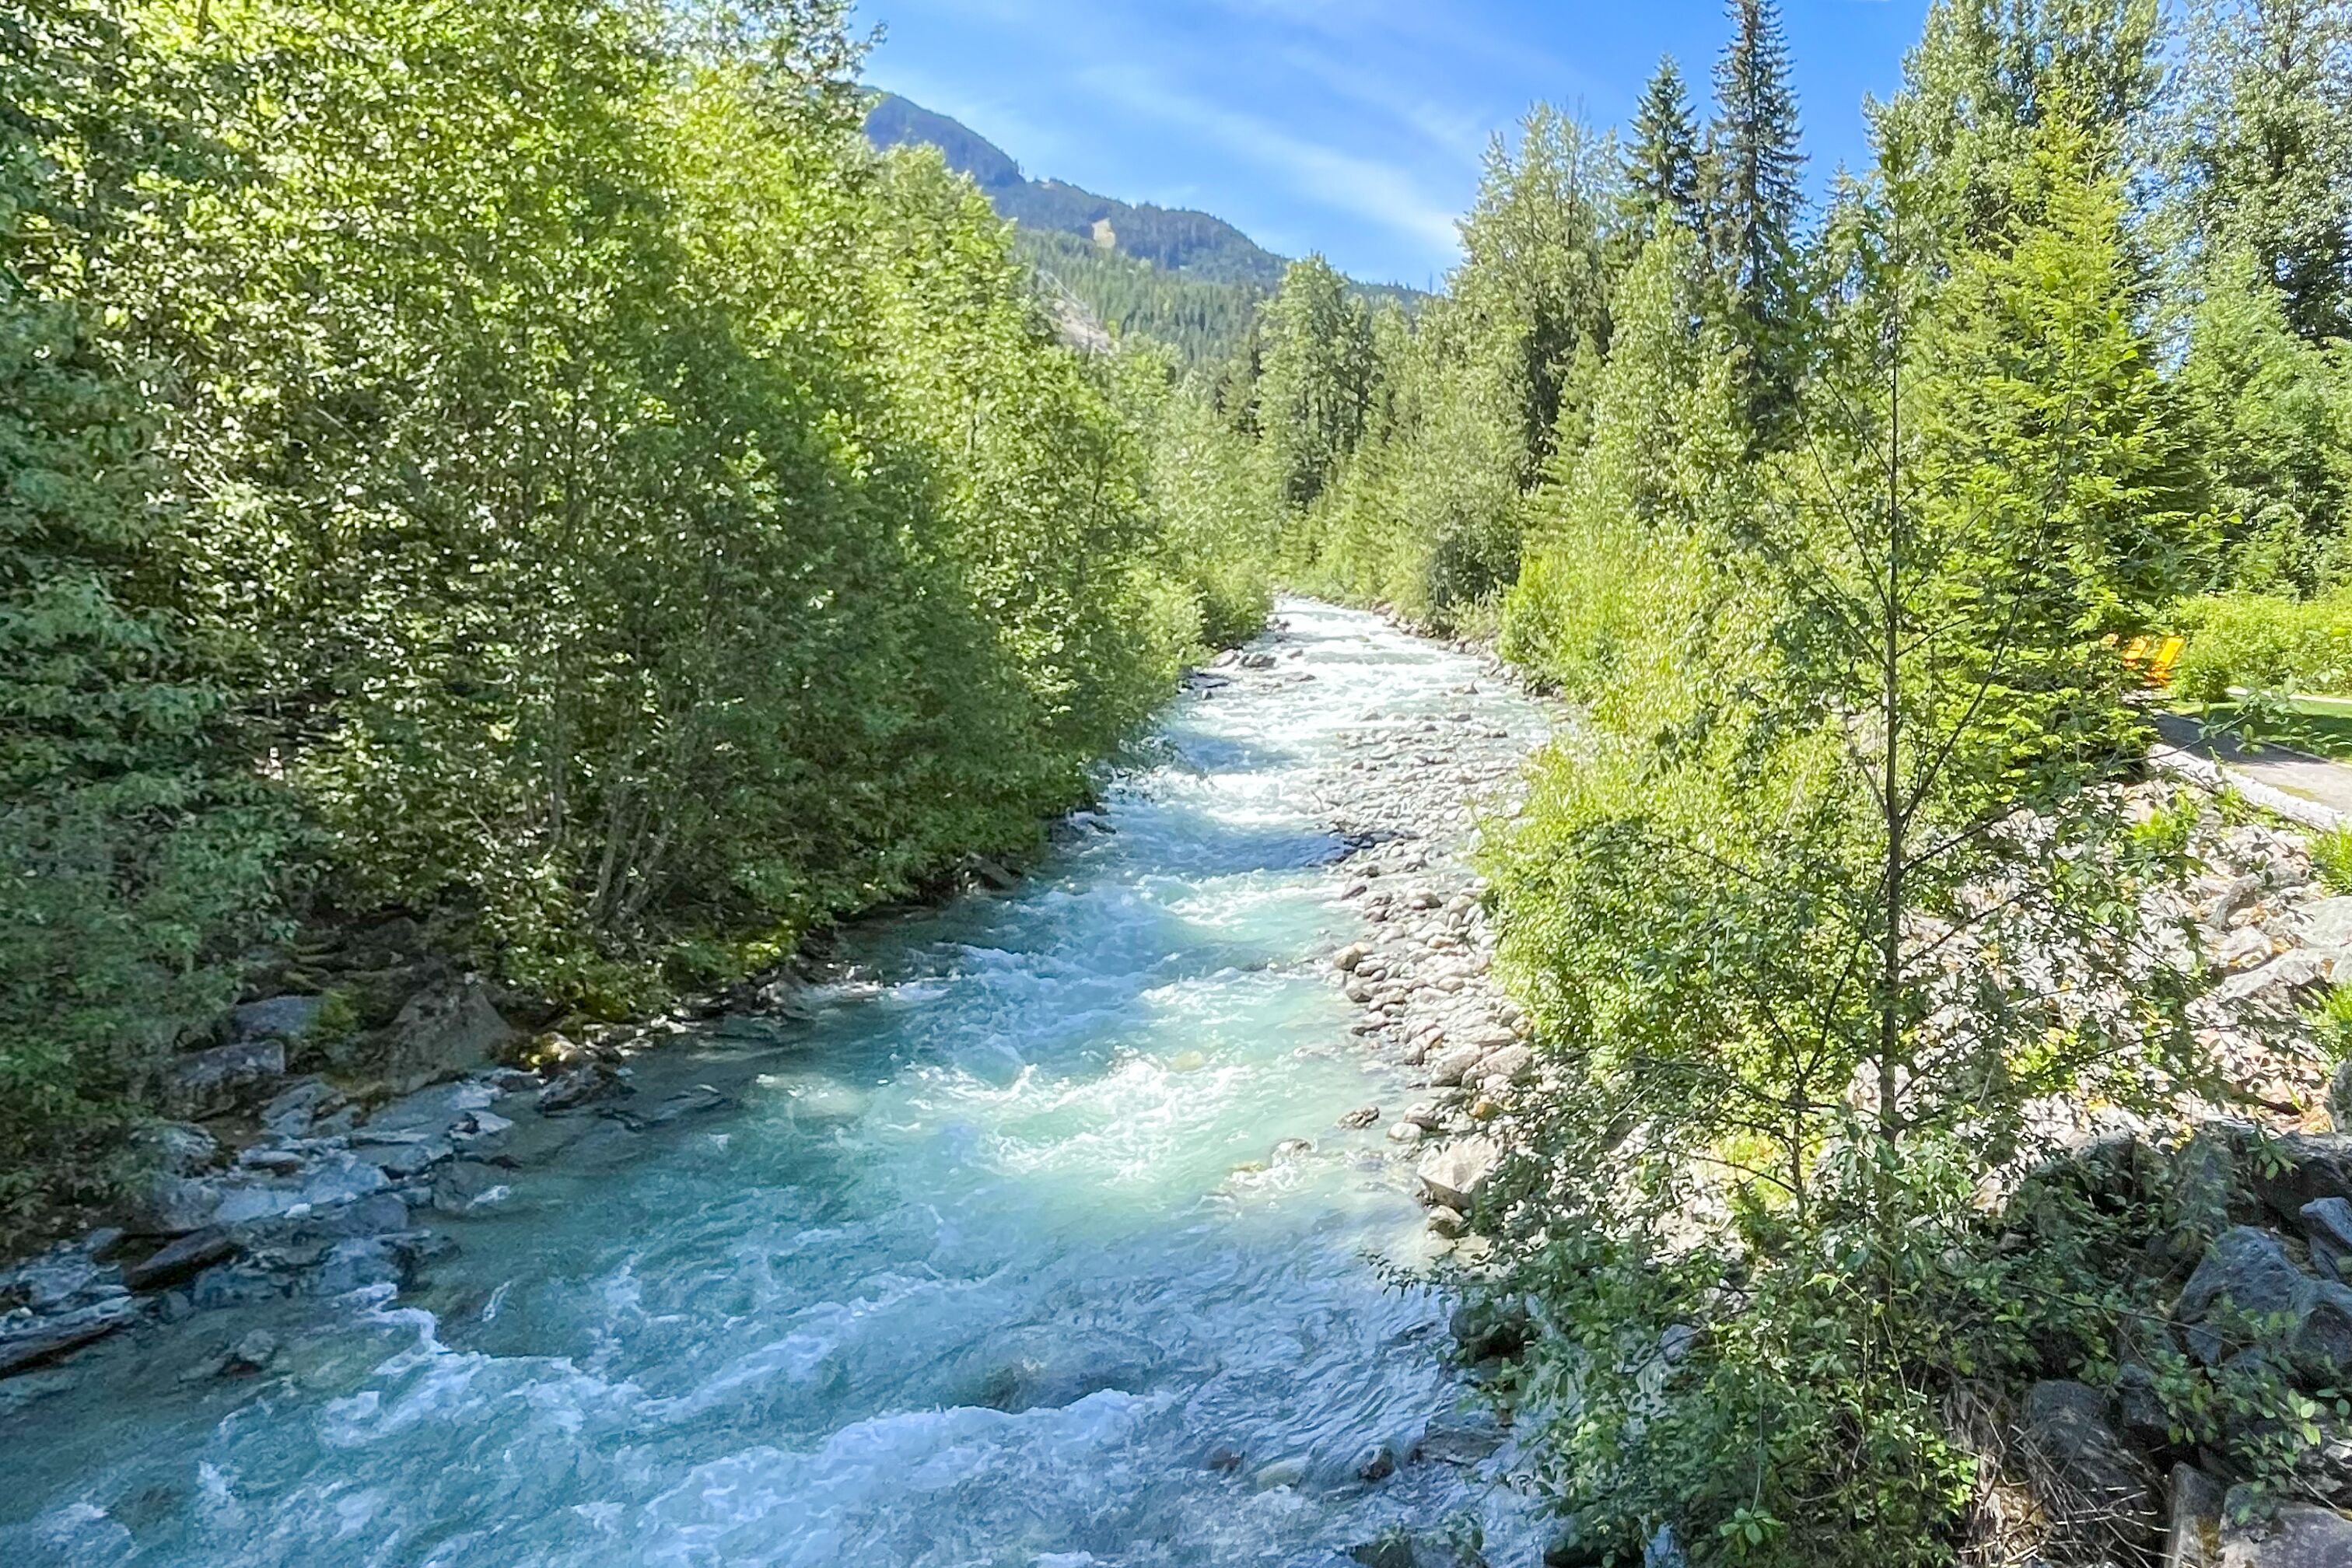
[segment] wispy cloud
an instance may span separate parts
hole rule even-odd
[[[1457,237],[1451,205],[1433,198],[1405,168],[1301,138],[1270,120],[1168,86],[1132,66],[1094,66],[1078,72],[1076,85],[1104,100],[1189,130],[1263,171],[1307,201],[1357,215],[1421,244],[1452,247]]]

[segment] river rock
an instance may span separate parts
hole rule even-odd
[[[164,1171],[152,1171],[137,1180],[127,1194],[121,1215],[123,1227],[135,1236],[171,1237],[199,1229],[214,1221],[220,1205],[220,1189],[213,1183]]]
[[[538,1093],[536,1104],[542,1115],[558,1115],[595,1102],[634,1093],[633,1089],[612,1068],[601,1063],[588,1063],[564,1072],[549,1081]]]
[[[2127,1547],[2152,1537],[2159,1520],[2154,1480],[2137,1455],[2120,1438],[2107,1418],[2105,1396],[2083,1383],[2051,1379],[2032,1385],[2024,1399],[2021,1421],[2021,1434],[2042,1465],[2031,1472],[2038,1500],[2069,1539],[2088,1547],[2110,1533]]]
[[[381,1192],[390,1184],[383,1168],[341,1149],[325,1152],[294,1179],[254,1181],[224,1188],[215,1217],[224,1225],[236,1225],[285,1215],[297,1209],[309,1213]]]
[[[192,1118],[230,1113],[264,1098],[286,1074],[285,1047],[281,1041],[268,1040],[228,1045],[182,1055],[166,1068],[161,1098],[165,1110],[174,1117]]]
[[[469,1159],[445,1165],[436,1174],[432,1184],[431,1203],[435,1209],[445,1214],[463,1215],[480,1207],[497,1204],[506,1196],[508,1173],[495,1166]]]
[[[261,1110],[260,1120],[265,1128],[280,1137],[299,1138],[310,1132],[314,1121],[341,1103],[341,1095],[321,1079],[313,1077],[298,1079],[273,1097]]]
[[[2339,1135],[2352,1135],[2352,1057],[2338,1065],[2327,1086],[2326,1102],[2333,1131]]]
[[[1142,1337],[1108,1331],[1040,1325],[1012,1330],[991,1337],[965,1357],[967,1384],[958,1401],[1013,1414],[1031,1409],[1064,1407],[1103,1389],[1140,1392],[1157,1368],[1160,1352]]]
[[[1507,1084],[1533,1065],[1534,1052],[1527,1046],[1513,1044],[1490,1052],[1479,1062],[1475,1077],[1491,1083],[1499,1080]]]
[[[122,1270],[123,1284],[131,1290],[145,1292],[160,1290],[193,1279],[206,1268],[237,1255],[241,1245],[220,1226],[214,1226],[183,1236]]]
[[[1360,1130],[1370,1127],[1380,1120],[1381,1111],[1379,1106],[1368,1105],[1344,1113],[1337,1119],[1336,1125],[1347,1130]]]
[[[7,1377],[54,1360],[122,1329],[136,1319],[141,1309],[131,1298],[118,1296],[68,1313],[11,1324],[0,1320],[0,1377]]]
[[[1482,1134],[1463,1140],[1424,1157],[1416,1173],[1426,1201],[1467,1213],[1501,1160],[1501,1148],[1494,1139]]]
[[[2284,1503],[2267,1519],[2246,1489],[2233,1487],[2224,1505],[2217,1568],[2352,1568],[2352,1521],[2331,1510],[2303,1503]]]
[[[1429,1077],[1432,1086],[1445,1088],[1461,1086],[1466,1074],[1478,1066],[1486,1053],[1480,1046],[1470,1045],[1454,1047],[1436,1058],[1430,1069]]]
[[[373,1046],[372,1056],[383,1078],[399,1092],[419,1089],[483,1066],[510,1044],[516,1035],[499,1014],[483,982],[476,976],[438,981],[411,997]]]

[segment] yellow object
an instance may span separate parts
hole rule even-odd
[[[2168,686],[2173,670],[2185,649],[2186,638],[2176,634],[2159,637],[2137,636],[2122,645],[2119,657],[2126,665],[2138,670],[2148,686],[2158,688]],[[2115,647],[2119,640],[2112,634],[2103,639],[2103,646]]]

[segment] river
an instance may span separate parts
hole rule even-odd
[[[1366,930],[1329,810],[1334,791],[1374,786],[1347,759],[1367,717],[1446,723],[1475,697],[1485,763],[1523,755],[1544,720],[1467,656],[1396,632],[1370,616],[1291,601],[1272,665],[1171,709],[1160,764],[1131,775],[1013,891],[861,929],[841,974],[799,1016],[700,1026],[635,1064],[641,1102],[699,1083],[728,1096],[727,1109],[663,1127],[578,1117],[516,1173],[505,1200],[439,1224],[456,1246],[416,1287],[248,1304],[119,1336],[49,1374],[0,1384],[0,1560],[15,1567],[137,1563],[188,1568],[705,1564],[1050,1568],[1333,1564],[1395,1521],[1475,1522],[1495,1563],[1531,1563],[1536,1527],[1477,1465],[1411,1460],[1426,1432],[1460,1423],[1461,1385],[1442,1365],[1444,1302],[1384,1282],[1371,1259],[1429,1257],[1409,1148],[1343,1113],[1413,1099],[1408,1068],[1364,1045],[1327,961]],[[285,1346],[258,1377],[207,1377],[206,1358],[257,1327]],[[1468,829],[1432,824],[1441,853]]]

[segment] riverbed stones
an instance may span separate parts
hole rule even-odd
[[[1425,1157],[1416,1169],[1421,1189],[1429,1202],[1467,1213],[1499,1163],[1502,1152],[1499,1144],[1491,1136],[1480,1135],[1462,1140]]]
[[[122,1269],[122,1282],[128,1289],[142,1292],[158,1291],[191,1279],[206,1268],[235,1257],[242,1247],[225,1228],[214,1225],[181,1237]]]
[[[42,1318],[0,1319],[0,1378],[45,1364],[128,1326],[139,1317],[139,1303],[127,1296],[95,1302],[64,1314]]]
[[[161,1100],[168,1115],[190,1119],[230,1113],[268,1097],[286,1072],[285,1045],[278,1040],[261,1040],[222,1046],[179,1056],[165,1070]]]
[[[1380,1106],[1367,1105],[1346,1112],[1337,1119],[1336,1125],[1347,1130],[1361,1130],[1370,1127],[1379,1121],[1381,1114]]]

